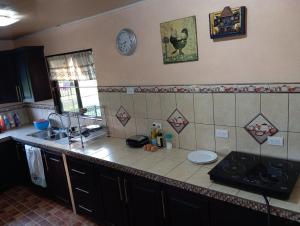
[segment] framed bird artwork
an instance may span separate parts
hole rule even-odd
[[[165,22],[160,24],[161,39],[162,45],[163,60],[164,64],[168,64],[181,62],[196,61],[198,60],[198,49],[197,40],[196,19],[195,15],[190,17],[188,17],[171,21]]]

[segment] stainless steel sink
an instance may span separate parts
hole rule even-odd
[[[47,130],[45,131],[41,131],[30,134],[27,135],[30,136],[41,139],[45,140],[54,141],[55,141],[68,137],[67,133],[66,132],[51,130]]]

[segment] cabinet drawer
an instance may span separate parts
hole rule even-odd
[[[93,166],[82,162],[78,162],[81,161],[76,159],[70,158],[68,158],[68,162],[70,177],[73,189],[74,188],[76,187],[85,191],[89,191],[94,189],[95,188]]]

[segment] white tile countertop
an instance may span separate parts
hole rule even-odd
[[[170,150],[162,149],[155,152],[147,152],[142,149],[135,149],[127,147],[124,139],[103,137],[88,144],[83,150],[78,143],[70,146],[67,144],[59,144],[53,141],[48,141],[28,136],[27,135],[36,131],[33,126],[25,126],[23,127],[0,134],[0,142],[11,138],[18,141],[52,150],[62,151],[67,155],[79,157],[81,156],[92,161],[108,164],[110,163],[122,167],[127,167],[132,172],[136,171],[141,173],[141,175],[148,174],[155,178],[160,178],[161,182],[170,181],[176,183],[185,188],[191,186],[190,190],[195,190],[200,189],[202,194],[219,199],[264,212],[266,212],[265,203],[262,196],[227,186],[217,184],[210,180],[208,173],[217,163],[205,165],[197,165],[192,163],[187,160],[187,156],[191,151],[179,149],[174,149]],[[284,201],[273,198],[270,198],[271,209],[271,213],[283,217],[300,222],[300,181],[299,179],[289,199]],[[220,155],[218,161],[222,159]],[[220,198],[223,194],[224,198]]]

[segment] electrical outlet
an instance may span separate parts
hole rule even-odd
[[[135,90],[134,91],[134,87],[128,87],[126,88],[127,94],[132,94],[130,95],[134,94]]]
[[[284,141],[283,137],[278,137],[268,136],[267,143],[267,144],[277,146],[283,146]]]
[[[216,137],[221,138],[228,138],[229,137],[229,133],[228,130],[222,129],[216,129],[215,133]]]

